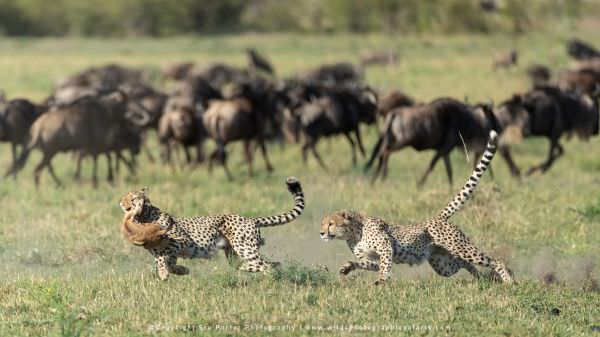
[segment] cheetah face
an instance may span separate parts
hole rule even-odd
[[[322,240],[326,242],[332,239],[345,239],[347,226],[349,225],[350,221],[342,216],[336,213],[327,215],[322,219],[321,224],[321,229],[320,233]]]
[[[139,191],[131,191],[125,194],[120,200],[119,204],[122,210],[126,213],[130,213],[133,215],[137,215],[141,213],[144,204],[150,201],[146,195],[147,188],[145,188]]]

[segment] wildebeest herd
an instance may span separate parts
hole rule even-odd
[[[38,149],[43,157],[34,170],[35,184],[39,184],[41,172],[46,168],[56,183],[61,184],[52,167],[52,159],[58,152],[72,152],[77,159],[75,178],[79,180],[82,159],[88,157],[93,160],[92,182],[97,186],[97,161],[102,155],[108,162],[107,180],[112,181],[122,164],[135,173],[139,155],[144,148],[149,161],[156,160],[145,144],[149,134],[156,132],[161,146],[161,162],[173,163],[173,155],[183,150],[186,162],[193,165],[205,163],[210,171],[216,163],[222,165],[228,177],[232,179],[227,163],[227,145],[238,141],[242,142],[250,176],[252,175],[255,149],[260,150],[268,171],[274,170],[267,151],[267,142],[301,143],[301,154],[305,162],[311,154],[325,171],[329,168],[315,147],[321,138],[337,135],[345,137],[352,148],[352,163],[357,164],[356,148],[365,155],[360,129],[361,124],[375,124],[378,118],[383,119],[380,135],[365,167],[365,171],[377,163],[372,179],[386,178],[390,153],[408,146],[418,150],[434,149],[435,155],[418,183],[423,184],[439,159],[444,161],[449,181],[453,181],[449,155],[456,147],[470,149],[477,157],[483,152],[490,129],[496,130],[506,140],[535,136],[547,137],[551,144],[545,161],[527,170],[526,174],[548,170],[564,151],[560,143],[561,137],[575,135],[584,139],[598,134],[600,86],[600,52],[584,42],[574,39],[567,42],[567,53],[577,61],[577,66],[561,71],[554,81],[550,68],[535,63],[526,69],[533,82],[531,90],[515,94],[496,106],[490,101],[476,104],[442,96],[429,102],[420,102],[401,91],[381,93],[365,83],[362,68],[349,63],[326,64],[285,79],[276,77],[275,69],[267,58],[254,49],[247,49],[249,66],[241,67],[218,63],[201,66],[190,62],[176,64],[164,69],[161,75],[174,84],[167,93],[152,87],[145,71],[116,64],[88,68],[62,81],[44,101],[35,103],[23,98],[8,99],[0,96],[0,141],[11,143],[13,160],[5,175],[15,176],[25,166],[32,150]],[[362,65],[388,65],[397,63],[397,55],[385,51],[362,56]],[[493,59],[493,68],[497,70],[515,65],[517,61],[517,50],[512,50]],[[512,175],[522,175],[511,154],[508,141],[503,141],[498,151],[506,161]],[[204,142],[214,142],[214,151],[205,155]]]

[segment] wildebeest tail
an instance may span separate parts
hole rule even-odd
[[[493,130],[489,132],[489,137],[486,149],[470,177],[460,192],[455,197],[440,213],[437,218],[446,221],[453,215],[463,207],[465,203],[472,194],[479,182],[483,174],[489,166],[493,158],[497,148],[497,139],[498,133]]]
[[[253,219],[259,227],[267,227],[280,225],[288,223],[299,217],[302,213],[304,209],[305,205],[304,197],[301,185],[297,178],[293,177],[288,177],[286,180],[286,184],[289,191],[294,197],[295,204],[293,208],[289,211],[285,213],[279,215],[264,217],[259,217]]]

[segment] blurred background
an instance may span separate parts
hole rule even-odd
[[[600,2],[592,0],[404,0],[239,0],[91,0],[87,1],[69,0],[46,1],[42,0],[0,0],[0,34],[8,36],[100,36],[104,37],[143,36],[161,37],[191,34],[223,34],[245,32],[294,32],[326,34],[345,32],[358,33],[382,32],[391,34],[404,33],[503,33],[522,34],[532,30],[563,29],[579,24],[593,24],[599,13]]]

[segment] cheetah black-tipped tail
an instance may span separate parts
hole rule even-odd
[[[462,189],[455,197],[440,213],[437,218],[446,221],[453,215],[462,208],[472,194],[479,182],[483,174],[489,166],[493,158],[497,148],[497,132],[491,129],[488,140],[487,147],[475,169]]]
[[[254,219],[259,227],[267,227],[285,224],[290,222],[299,217],[302,213],[304,209],[305,205],[304,197],[301,185],[298,179],[294,177],[288,177],[286,180],[286,184],[289,192],[293,195],[295,203],[294,207],[289,211],[285,213],[278,215],[268,217],[264,217],[254,218]]]

